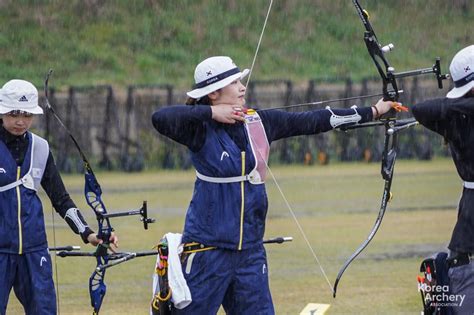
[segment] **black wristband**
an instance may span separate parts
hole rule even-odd
[[[85,244],[89,243],[88,238],[89,235],[94,233],[95,232],[88,227],[86,227],[85,231],[81,233],[80,234],[81,238]]]

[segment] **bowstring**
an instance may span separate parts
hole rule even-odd
[[[270,0],[270,2],[266,15],[262,29],[256,49],[251,66],[247,80],[245,87],[247,90],[248,85],[250,81],[253,70],[257,57],[260,47],[263,37],[266,27],[267,23],[271,10],[273,2],[273,0]]]
[[[60,311],[60,297],[59,280],[59,276],[57,262],[57,257],[55,254],[54,260],[54,264],[56,283],[56,297],[57,315],[61,314]],[[55,219],[55,213],[53,205],[51,208],[51,213],[53,229],[53,245],[55,249],[57,246],[56,240]],[[48,86],[49,76],[52,72],[52,70],[49,70],[44,89],[46,107],[52,108],[50,104],[49,105],[48,94]],[[49,252],[51,260],[51,253],[50,254]]]
[[[277,188],[294,220],[302,236],[314,259],[318,265],[320,270],[326,281],[329,287],[331,292],[334,293],[333,286],[329,280],[327,275],[318,257],[300,223],[293,209],[287,199],[269,166],[266,160],[262,157],[260,151],[256,150],[260,156],[260,157],[265,163],[265,165],[271,176]],[[259,39],[250,70],[247,81],[245,86],[246,92],[252,74],[263,37],[271,10],[273,2],[273,0],[270,0],[270,2],[265,19]],[[251,137],[250,133],[247,134]]]
[[[305,233],[293,209],[287,199],[275,177],[266,160],[261,157],[265,164],[265,165],[274,182],[284,201],[296,224],[302,236],[314,259],[318,265],[320,270],[326,281],[329,287],[331,292],[335,292],[334,291],[333,287],[315,251]],[[261,155],[261,154],[257,149],[256,151]]]

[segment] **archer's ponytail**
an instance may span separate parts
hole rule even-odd
[[[207,95],[201,98],[197,99],[196,99],[189,97],[188,98],[185,103],[187,105],[212,105],[211,102],[211,101]]]

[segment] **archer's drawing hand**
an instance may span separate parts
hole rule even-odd
[[[242,106],[226,104],[215,105],[211,106],[212,114],[212,119],[213,119],[219,122],[229,124],[233,124],[239,121],[244,122],[245,120]]]

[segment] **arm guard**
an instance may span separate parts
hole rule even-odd
[[[336,128],[342,125],[349,124],[355,124],[359,122],[362,118],[359,113],[358,113],[355,105],[351,107],[354,111],[355,113],[351,115],[345,116],[336,115],[331,109],[328,105],[326,109],[331,112],[330,123],[333,128]]]
[[[81,237],[84,242],[84,243],[88,243],[87,238],[89,235],[93,233],[93,231],[88,227],[87,223],[80,212],[78,208],[69,208],[66,213],[64,218],[70,227],[76,234],[80,234]]]

